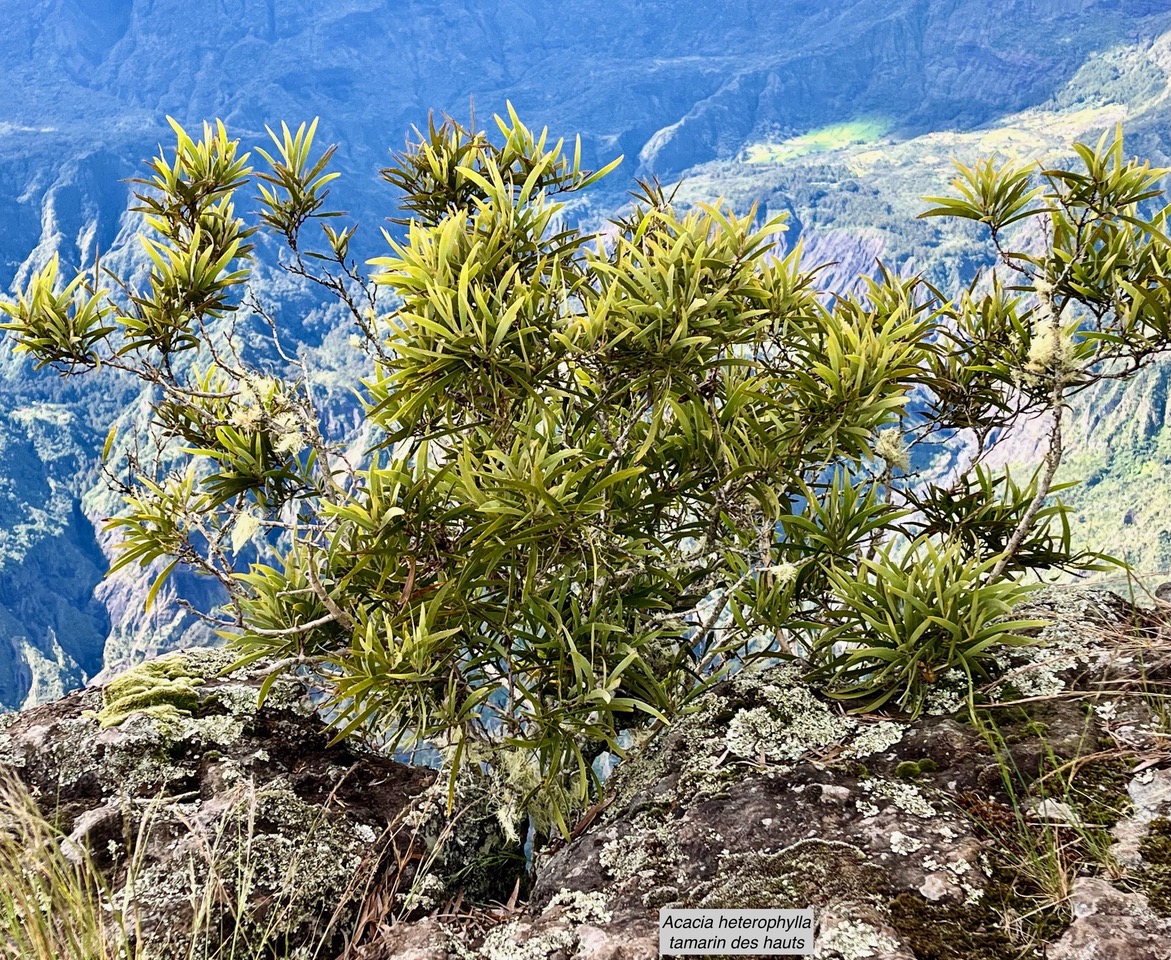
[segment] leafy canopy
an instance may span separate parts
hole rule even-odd
[[[177,142],[138,182],[146,274],[138,282],[95,269],[61,285],[56,257],[3,309],[18,349],[68,374],[115,367],[151,386],[157,461],[132,460],[116,568],[147,564],[157,573],[149,600],[178,563],[218,579],[228,599],[212,617],[247,664],[269,657],[277,668],[310,669],[329,683],[338,735],[373,731],[398,748],[421,742],[440,747],[451,772],[505,756],[538,772],[526,801],[540,828],[568,830],[567,816],[598,794],[593,760],[621,738],[678,714],[706,685],[755,660],[798,657],[825,691],[856,709],[919,713],[934,682],[950,672],[974,684],[994,669],[997,646],[1026,642],[1030,622],[1010,618],[1029,589],[1025,573],[1094,565],[1097,556],[1075,552],[1055,484],[1067,398],[1102,378],[1128,376],[1171,343],[1171,252],[1164,208],[1149,216],[1160,172],[1123,156],[1121,134],[1076,148],[1078,170],[1035,170],[987,161],[959,168],[955,192],[926,213],[986,224],[998,264],[954,296],[881,268],[850,292],[822,292],[800,249],[780,246],[785,220],[735,214],[720,202],[679,210],[658,183],[641,183],[626,214],[593,236],[572,225],[563,202],[613,170],[584,171],[580,150],[525,127],[510,108],[492,136],[448,120],[417,134],[383,176],[401,192],[399,228],[367,272],[349,257],[354,229],[326,207],[332,150],[314,152],[315,124],[273,132],[259,173],[219,122],[196,141],[172,120]],[[249,283],[258,234],[283,243],[283,269],[335,297],[353,323],[369,366],[356,388],[365,447],[326,432],[309,367],[283,351],[275,311]],[[982,462],[1005,426],[1036,412],[1049,416],[1049,446],[1035,473],[1023,482]],[[962,434],[971,439],[972,463],[948,486],[920,471],[928,444]],[[266,358],[246,360],[239,333],[250,321],[268,325],[273,343]]]

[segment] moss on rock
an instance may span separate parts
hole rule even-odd
[[[1132,810],[1133,804],[1128,793],[1128,785],[1133,775],[1134,760],[1127,758],[1112,758],[1088,762],[1078,768],[1076,775],[1072,777],[1062,798],[1072,806],[1083,823],[1105,830],[1113,827]]]
[[[938,771],[938,764],[930,757],[917,760],[906,760],[897,764],[894,771],[895,777],[903,779],[915,779],[925,774]]]
[[[200,700],[197,687],[205,682],[204,678],[192,672],[189,657],[182,652],[142,663],[111,680],[103,690],[103,708],[96,714],[100,725],[104,728],[120,725],[134,713],[143,713],[163,723],[175,723],[190,716],[198,709]]]
[[[1003,931],[1000,918],[990,904],[994,898],[990,896],[976,905],[933,902],[913,894],[901,893],[890,904],[891,923],[900,935],[913,950],[918,960],[1029,960],[1040,955],[1035,951],[1025,951]]]
[[[1142,890],[1146,895],[1151,908],[1163,917],[1171,917],[1171,818],[1158,818],[1151,822],[1148,834],[1139,842],[1139,851],[1142,858],[1142,864],[1137,872],[1137,879]]]

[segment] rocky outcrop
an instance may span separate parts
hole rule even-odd
[[[528,904],[516,902],[525,858],[505,841],[500,816],[506,805],[488,781],[462,781],[449,809],[446,780],[353,746],[326,746],[328,734],[292,678],[281,678],[258,708],[261,674],[221,674],[228,655],[214,651],[183,653],[149,663],[109,683],[14,716],[0,739],[0,761],[12,767],[77,844],[85,843],[116,886],[139,903],[147,943],[164,955],[228,914],[236,930],[277,929],[290,948],[324,939],[331,957],[351,938],[346,960],[570,960],[641,960],[658,956],[659,908],[815,908],[815,957],[827,960],[1019,960],[1026,958],[1153,960],[1171,957],[1171,731],[1165,684],[1171,679],[1171,627],[1108,594],[1054,587],[1021,613],[1050,622],[1031,645],[1003,650],[972,714],[958,675],[939,675],[925,715],[914,721],[848,714],[807,687],[793,663],[744,672],[711,688],[678,721],[636,745],[607,782],[606,797],[573,829],[573,840],[537,851]],[[243,899],[204,906],[191,902],[190,869],[202,888],[212,876]],[[126,837],[140,833],[138,866],[128,866]]]
[[[647,960],[657,956],[660,907],[815,907],[818,924],[814,956],[826,960],[1006,960],[1014,958],[1153,960],[1171,955],[1171,773],[1164,750],[1169,731],[1161,686],[1171,674],[1171,641],[1111,595],[1068,590],[1046,594],[1026,614],[1053,620],[1034,647],[1006,651],[975,725],[956,698],[955,678],[943,678],[928,715],[913,723],[850,716],[809,692],[790,665],[741,675],[704,694],[692,712],[633,752],[610,781],[609,804],[582,836],[540,854],[529,911],[495,928],[477,947],[482,957]],[[390,935],[377,957],[446,958],[453,942],[434,918]]]
[[[15,771],[43,810],[68,836],[70,844],[85,844],[112,887],[112,903],[128,897],[149,958],[187,957],[194,941],[211,957],[223,938],[234,938],[235,956],[264,955],[263,946],[312,943],[338,947],[375,903],[378,921],[426,908],[446,895],[449,876],[459,870],[461,887],[476,881],[475,857],[496,854],[493,875],[475,891],[484,898],[515,878],[500,866],[500,832],[492,812],[480,809],[474,788],[461,790],[459,816],[446,816],[447,783],[435,783],[435,773],[344,744],[329,746],[330,735],[296,679],[280,677],[257,706],[264,669],[221,675],[232,659],[225,651],[206,649],[169,655],[123,674],[102,690],[91,688],[10,717],[0,739],[0,762]]]

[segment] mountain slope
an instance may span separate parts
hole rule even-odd
[[[1171,166],[1171,32],[1152,40],[1113,47],[1088,58],[1065,85],[1043,104],[1000,118],[974,131],[943,130],[905,139],[860,123],[850,129],[823,128],[814,135],[749,142],[735,159],[710,162],[688,171],[679,192],[685,200],[724,196],[739,208],[759,201],[763,212],[786,211],[790,216],[789,245],[801,239],[812,262],[825,263],[828,286],[838,288],[879,259],[905,273],[919,273],[945,290],[954,288],[993,263],[984,234],[974,226],[914,218],[929,206],[922,196],[946,192],[954,159],[967,163],[993,154],[1025,161],[1072,161],[1071,141],[1093,141],[1119,123],[1125,128],[1128,153],[1150,158],[1155,165]],[[1073,532],[1077,542],[1132,562],[1148,587],[1171,578],[1171,487],[1163,479],[1171,460],[1171,360],[1163,360],[1128,383],[1106,383],[1076,399],[1067,434],[1067,456],[1058,480],[1085,482],[1061,495],[1073,508]],[[1034,467],[1045,424],[1032,422],[1003,439],[997,460]],[[1125,580],[1112,578],[1115,586],[1125,587]]]
[[[532,5],[506,0],[389,3],[385,0],[184,0],[0,0],[7,41],[0,76],[0,288],[8,289],[56,251],[67,264],[127,263],[134,255],[129,179],[170,135],[164,117],[171,114],[190,127],[217,116],[248,144],[265,142],[264,124],[322,116],[319,140],[340,143],[337,161],[345,175],[330,198],[364,224],[358,256],[381,253],[377,229],[394,200],[377,171],[431,108],[465,118],[471,100],[481,119],[511,100],[528,123],[549,124],[555,136],[582,133],[584,162],[596,166],[625,153],[625,165],[573,214],[596,223],[616,208],[635,174],[672,178],[687,170],[686,196],[729,195],[741,209],[760,199],[768,211],[787,209],[815,259],[840,263],[826,278],[843,282],[881,256],[949,282],[967,275],[982,261],[969,236],[914,223],[918,195],[942,186],[949,150],[983,150],[998,131],[1053,143],[1156,101],[1166,80],[1160,61],[1137,63],[1171,24],[1163,0],[1026,0],[1000,5],[990,19],[986,0],[855,0],[833,8],[810,0],[701,0],[687,4],[619,0]],[[101,579],[113,545],[101,522],[118,507],[99,476],[95,457],[109,423],[143,408],[131,383],[106,382],[100,391],[32,371],[0,346],[0,445],[0,496],[8,497],[0,531],[0,706],[15,707],[150,652],[207,636],[173,601],[143,614],[147,574]],[[256,281],[261,293],[282,302],[290,336],[315,345],[331,335],[335,316],[269,270]],[[177,583],[179,594],[205,605],[214,599],[206,585],[190,577]],[[1151,119],[1143,148],[1166,150],[1163,129]],[[331,380],[336,395],[344,394],[345,365]]]

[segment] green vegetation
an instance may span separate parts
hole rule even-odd
[[[1171,344],[1171,252],[1164,209],[1148,215],[1162,172],[1124,156],[1121,134],[1074,146],[1076,166],[1042,170],[989,160],[958,168],[952,192],[923,215],[970,222],[986,233],[998,265],[983,281],[951,292],[886,270],[857,280],[859,293],[824,297],[798,251],[774,257],[783,217],[758,225],[717,202],[679,211],[656,183],[640,184],[634,207],[601,238],[564,225],[560,201],[603,178],[509,113],[494,138],[451,121],[429,127],[383,175],[402,192],[403,234],[366,274],[348,256],[354,230],[326,206],[332,149],[314,153],[314,125],[275,132],[259,173],[220,123],[196,140],[175,123],[176,143],[137,183],[149,271],[143,283],[95,271],[60,282],[54,260],[4,309],[17,349],[69,376],[122,370],[156,391],[149,433],[158,456],[130,458],[116,568],[153,564],[155,588],[181,563],[220,582],[229,599],[214,621],[247,664],[270,657],[283,667],[312,667],[331,688],[338,736],[373,731],[391,746],[434,745],[449,768],[451,801],[462,764],[534,772],[513,808],[567,834],[569,818],[601,793],[592,761],[630,735],[680,715],[713,682],[753,660],[797,659],[823,689],[856,709],[918,715],[938,675],[960,674],[971,692],[996,671],[996,649],[1026,643],[1035,621],[1010,619],[1037,571],[1097,567],[1098,556],[1074,549],[1064,508],[1053,501],[1068,399],[1105,378],[1133,374]],[[369,363],[360,383],[365,449],[326,434],[310,374],[280,340],[279,309],[248,290],[249,267],[263,233],[285,245],[285,269],[331,293],[347,310]],[[1026,483],[984,467],[991,433],[1025,415],[1046,417],[1047,453]],[[961,429],[972,434],[975,463],[958,501],[911,472],[914,448]],[[1029,221],[1048,242],[1025,251],[1006,246],[1006,230]],[[245,348],[250,321],[270,330],[268,355]],[[235,206],[242,190],[259,190],[260,213],[248,220]]]
[[[1078,70],[1065,87],[1054,96],[1055,103],[1061,107],[1100,106],[1110,104],[1125,104],[1133,109],[1140,109],[1166,96],[1167,78],[1165,70],[1145,45],[1133,46],[1118,46],[1087,60]]]
[[[1070,921],[1078,878],[1101,877],[1122,894],[1144,892],[1157,916],[1168,915],[1160,887],[1166,866],[1165,836],[1158,818],[1148,824],[1151,808],[1137,785],[1149,781],[1152,773],[1142,773],[1161,758],[1160,731],[1169,695],[1162,679],[1167,649],[1165,618],[1136,610],[1131,617],[1103,628],[1087,618],[1072,618],[1052,628],[1046,648],[1013,653],[1036,653],[1009,673],[1027,692],[1002,682],[999,695],[970,714],[1000,774],[1000,790],[965,791],[957,798],[985,841],[995,876],[980,907],[1001,912],[997,926],[1031,948],[1027,954],[1006,951],[1005,956],[1040,956]],[[1043,676],[1047,662],[1066,678],[1058,684]],[[1126,848],[1137,823],[1141,828],[1136,851]],[[1095,662],[1098,666],[1086,672],[1079,664]],[[1134,737],[1136,728],[1151,732]]]
[[[911,760],[900,762],[895,769],[895,776],[904,779],[915,779],[925,774],[935,772],[938,768],[936,762],[928,757],[917,761]]]
[[[971,796],[965,798],[967,809],[989,845],[1003,885],[996,893],[1004,912],[1003,925],[1016,927],[1020,938],[1041,946],[1070,922],[1069,901],[1077,876],[1101,873],[1114,874],[1118,868],[1109,851],[1114,839],[1107,832],[1123,815],[1130,764],[1116,756],[1104,757],[1078,752],[1071,758],[1057,755],[1043,737],[1027,733],[1028,743],[1041,745],[1042,758],[1040,770],[1019,769],[1004,732],[990,715],[982,715],[978,723],[998,763],[1007,804],[981,800]],[[1108,792],[1096,791],[1098,786],[1109,786]],[[1038,709],[1043,712],[1048,704],[1041,703]]]
[[[854,146],[871,143],[879,139],[890,128],[890,123],[883,119],[874,118],[856,120],[827,126],[775,143],[759,143],[748,146],[746,157],[748,163],[781,163],[812,154],[819,154]]]
[[[813,257],[829,263],[823,276],[843,286],[873,258],[923,277],[943,289],[954,289],[994,262],[981,231],[946,221],[916,220],[927,185],[946,179],[953,158],[969,165],[985,155],[1059,168],[1071,163],[1070,141],[1093,140],[1119,122],[1126,123],[1129,147],[1165,163],[1164,134],[1171,109],[1167,64],[1147,42],[1107,49],[1091,57],[1047,103],[969,130],[939,130],[907,139],[889,136],[877,143],[846,147],[831,156],[811,154],[780,165],[754,164],[743,160],[712,162],[686,172],[677,197],[689,201],[721,195],[740,208],[758,200],[771,211],[790,210]],[[1064,493],[1074,540],[1128,560],[1149,588],[1171,578],[1171,507],[1165,483],[1153,482],[1171,447],[1171,429],[1165,417],[1166,373],[1157,365],[1142,372],[1134,382],[1104,383],[1074,399],[1066,426],[1069,453],[1057,478],[1063,482],[1087,482]],[[1025,477],[1041,431],[1025,425],[1003,444],[1001,458],[1020,466]],[[961,466],[941,448],[931,463],[925,455],[916,465],[942,472]],[[1128,589],[1125,578],[1100,573],[1095,578],[1114,589]]]
[[[118,726],[133,713],[145,713],[163,722],[173,722],[190,716],[200,703],[197,687],[203,680],[187,672],[184,656],[180,654],[148,661],[123,673],[109,682],[103,689],[103,709],[97,714],[102,727]]]

